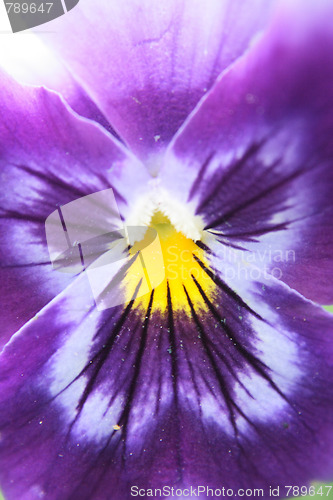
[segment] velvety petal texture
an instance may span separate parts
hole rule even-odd
[[[325,1],[320,1],[303,8],[300,2],[285,2],[273,25],[261,40],[225,73],[173,142],[166,157],[162,181],[182,201],[192,203],[194,212],[202,216],[205,228],[219,238],[222,252],[228,253],[229,247],[238,247],[244,259],[252,261],[313,300],[328,304],[333,302],[333,262],[331,258],[333,243],[332,221],[333,159],[332,133],[333,129],[333,63],[331,52],[333,42],[332,5]]]
[[[8,499],[66,498],[127,500],[131,498],[130,486],[161,488],[165,485],[181,487],[202,484],[215,488],[263,488],[263,498],[269,498],[268,486],[303,485],[311,478],[328,479],[333,467],[332,385],[325,383],[333,377],[332,316],[304,299],[273,278],[266,279],[258,269],[253,267],[250,281],[236,275],[228,279],[220,269],[223,263],[211,253],[209,269],[195,253],[203,274],[192,277],[192,285],[186,283],[183,289],[184,311],[177,310],[171,282],[166,287],[168,311],[157,311],[154,298],[159,293],[157,288],[147,298],[147,308],[143,309],[135,295],[140,288],[140,283],[130,302],[103,312],[97,312],[84,274],[80,277],[12,338],[1,355],[0,386],[0,422],[2,437],[0,448],[0,477]],[[196,292],[201,296],[201,305],[196,304]],[[206,279],[210,281],[212,289],[204,285]]]
[[[165,2],[131,0],[126,2],[126,8],[117,0],[104,0],[97,2],[81,0],[79,5],[66,16],[51,23],[54,33],[43,34],[43,40],[54,46],[125,142],[140,156],[146,158],[166,145],[206,91],[212,86],[217,76],[247,49],[252,39],[265,25],[275,1],[270,0],[230,1],[172,0]],[[155,170],[159,165],[149,165]]]
[[[126,8],[116,0],[96,2],[81,0],[76,8],[52,24],[56,33],[44,35],[67,62],[71,71],[127,145],[144,161],[144,165],[102,126],[75,113],[58,94],[42,88],[23,87],[1,74],[0,163],[3,195],[1,202],[1,275],[5,305],[3,339],[9,339],[0,352],[0,481],[6,500],[131,500],[132,488],[150,488],[203,486],[232,489],[235,499],[242,489],[261,489],[260,498],[271,499],[269,487],[280,488],[280,498],[287,496],[286,485],[303,486],[313,481],[333,479],[333,316],[309,299],[324,302],[333,300],[331,247],[333,243],[332,224],[333,41],[332,2],[280,1],[271,26],[260,36],[274,1],[129,1]],[[67,240],[68,248],[58,256],[57,238]],[[118,208],[108,211],[110,200],[114,200]]]
[[[1,236],[1,298],[3,310],[7,313],[1,316],[1,344],[67,285],[72,276],[67,274],[53,272],[46,243],[45,232],[45,219],[58,207],[78,198],[113,186],[121,213],[125,218],[128,208],[126,200],[127,196],[134,201],[147,177],[146,170],[138,161],[98,125],[74,115],[57,95],[42,88],[23,87],[2,73],[0,104],[2,115],[0,128],[1,208],[0,216]],[[121,195],[117,190],[117,184],[125,172],[127,180],[123,183]]]

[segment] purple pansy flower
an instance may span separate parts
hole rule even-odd
[[[173,487],[181,499],[201,484],[213,489],[215,498],[223,488],[241,496],[241,491],[262,489],[264,498],[269,498],[273,487],[277,495],[295,494],[315,479],[330,480],[333,474],[333,317],[318,304],[333,303],[332,217],[333,167],[333,8],[330,1],[200,0],[129,0],[125,5],[117,0],[82,0],[74,10],[50,24],[54,33],[40,34],[67,63],[66,80],[50,89],[21,85],[2,72],[0,102],[1,222],[2,230],[1,253],[2,310],[0,372],[0,483],[6,499],[21,500],[126,500],[137,494],[148,498],[155,488]],[[152,227],[157,233],[164,264],[164,280],[141,295],[142,279],[136,271],[139,237],[130,250],[130,262],[96,268],[106,290],[111,284],[123,301],[112,307],[97,307],[88,270],[72,274],[53,269],[46,240],[45,220],[70,203],[112,188],[124,227]],[[147,269],[157,258],[149,246],[144,250]],[[109,226],[108,215],[101,209],[100,227]],[[90,214],[82,210],[82,224],[89,223]],[[205,489],[200,498],[213,496]]]

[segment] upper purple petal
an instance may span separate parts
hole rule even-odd
[[[333,187],[333,61],[332,56],[333,42],[332,8],[330,2],[306,3],[286,2],[267,34],[225,73],[175,139],[168,152],[162,174],[163,182],[180,200],[192,202],[203,219],[205,227],[222,241],[221,250],[238,247],[243,256],[275,275],[306,296],[322,303],[333,303],[333,262],[331,256],[333,241],[332,221],[333,213],[332,191]]]
[[[62,62],[40,39],[31,32],[26,37],[19,38],[8,35],[0,39],[0,66],[14,78],[21,83],[36,86],[44,86],[51,90],[57,91],[61,96],[71,107],[74,111],[83,116],[99,123],[109,131],[115,135],[114,131],[109,123],[100,110]]]
[[[54,34],[49,33],[43,36],[45,41],[55,46],[70,68],[78,78],[124,141],[139,155],[145,157],[168,142],[200,99],[213,84],[217,76],[246,50],[251,40],[266,23],[274,0],[252,0],[245,2],[238,0],[209,1],[173,0],[163,2],[130,0],[124,5],[115,0],[83,1],[68,15],[53,23]]]

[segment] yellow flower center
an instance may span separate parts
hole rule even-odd
[[[125,279],[127,301],[132,298],[136,286],[141,278],[141,288],[135,302],[136,307],[147,308],[152,290],[154,290],[153,310],[166,311],[168,306],[168,294],[171,299],[173,311],[191,312],[190,302],[196,310],[206,308],[204,295],[211,299],[215,288],[214,283],[205,270],[208,266],[204,249],[191,239],[186,237],[180,232],[176,230],[167,217],[160,212],[156,212],[151,219],[150,227],[156,231],[158,236],[152,244],[147,244],[149,239],[148,230],[143,239],[132,246],[130,254],[137,257],[129,270]]]

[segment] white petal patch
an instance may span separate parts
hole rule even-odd
[[[229,417],[229,412],[226,404],[224,400],[218,401],[212,392],[210,392],[206,385],[201,381],[197,380],[197,384],[199,384],[199,395],[197,392],[189,377],[189,381],[187,384],[181,385],[179,393],[182,400],[186,401],[189,406],[191,411],[198,412],[198,406],[200,406],[201,416],[202,419],[207,421],[208,423],[212,421],[216,422],[226,433],[232,436],[235,434]],[[214,389],[213,385],[211,389]]]
[[[24,497],[27,498],[42,499],[46,497],[46,492],[42,487],[41,485],[35,484],[27,491],[27,495]]]
[[[99,387],[90,394],[79,414],[78,405],[80,400],[89,381],[89,375],[81,375],[76,381],[75,379],[90,362],[90,352],[97,329],[97,315],[91,314],[75,331],[51,359],[48,365],[49,390],[52,397],[57,396],[55,400],[64,410],[64,416],[69,426],[77,418],[72,430],[72,434],[79,442],[82,438],[99,442],[110,436],[118,422],[118,419],[123,408],[123,400],[120,395],[111,402],[110,387]]]
[[[149,226],[154,213],[159,212],[163,213],[168,218],[175,229],[194,241],[201,240],[204,224],[203,219],[199,216],[195,214],[195,207],[194,203],[183,203],[179,201],[172,195],[172,190],[168,191],[162,187],[159,180],[155,179],[149,182],[149,190],[138,200],[129,216],[125,221],[125,225],[130,226]]]
[[[302,196],[300,194],[287,197],[285,203],[288,208],[274,213],[267,222],[267,225],[272,226],[282,225],[288,223],[293,231],[293,237],[291,238],[290,233],[282,228],[278,233],[278,239],[275,232],[268,232],[258,237],[258,242],[247,242],[247,248],[250,252],[243,252],[244,260],[249,259],[257,266],[268,273],[273,271],[273,276],[279,279],[283,278],[284,267],[286,263],[293,264],[298,260],[298,252],[302,249],[303,243],[303,230],[308,222],[300,221],[303,216],[305,208],[303,204],[308,203],[306,195]],[[288,221],[298,221],[296,226],[293,222]]]
[[[172,404],[173,395],[171,386],[167,392],[162,390],[160,395],[159,392],[159,381],[153,381],[149,389],[145,389],[140,398],[131,407],[130,419],[127,440],[131,450],[133,452],[137,449],[141,449],[143,444],[158,422],[158,415],[156,414],[157,402],[159,402],[159,415]]]
[[[99,390],[90,395],[83,407],[77,422],[73,429],[74,435],[79,439],[85,438],[100,443],[111,436],[112,432],[117,428],[119,418],[123,409],[123,397],[117,396],[112,402],[107,386],[106,388],[100,387]]]
[[[276,286],[286,289],[285,285],[277,281],[256,267],[239,260],[235,251],[235,257],[230,258],[223,262],[220,258],[212,257],[213,268],[222,269],[222,265],[233,271],[222,274],[222,279],[254,310],[269,322],[262,321],[251,314],[246,314],[247,321],[251,321],[251,326],[255,335],[252,341],[255,356],[267,366],[269,370],[267,374],[277,389],[247,362],[246,369],[237,371],[237,376],[240,382],[235,384],[233,390],[233,399],[245,415],[253,422],[271,422],[281,418],[284,410],[288,408],[289,404],[286,400],[297,390],[297,386],[304,375],[304,368],[300,365],[299,360],[301,342],[296,332],[285,330],[281,322],[281,317],[279,313],[280,303],[275,303],[273,309],[264,298],[269,287]],[[248,435],[250,425],[242,416],[238,415],[236,422],[238,428]],[[253,279],[253,271],[257,274],[257,279]]]
[[[302,375],[302,370],[298,363],[299,355],[297,345],[297,336],[294,334],[292,341],[289,337],[290,333],[279,329],[278,325],[280,320],[276,313],[271,312],[270,318],[271,323],[277,326],[271,326],[263,322],[256,318],[252,319],[253,328],[257,335],[257,341],[255,345],[259,352],[258,356],[271,370],[271,378],[279,387],[284,392],[289,392],[294,381],[298,380]]]
[[[49,388],[51,395],[55,396],[69,385],[90,362],[90,353],[93,343],[93,339],[96,333],[98,324],[98,316],[95,314],[90,314],[80,325],[76,327],[74,331],[68,338],[58,351],[53,355],[48,364],[47,375],[51,380]]]
[[[82,323],[75,328],[73,332],[64,343],[52,357],[47,364],[45,378],[51,397],[55,397],[55,403],[62,407],[64,416],[69,426],[78,415],[78,405],[84,391],[89,381],[88,376],[83,374],[78,378],[79,374],[91,363],[90,354],[93,343],[93,339],[97,331],[99,316],[93,313],[88,315]],[[110,419],[113,421],[110,411],[103,417],[107,404],[99,393],[92,393],[89,397],[84,406],[79,419],[72,431],[79,437],[83,434],[88,438],[93,439],[99,439],[104,430],[103,429],[109,428],[107,423]],[[94,424],[92,424],[92,408],[94,408],[95,417]],[[66,316],[64,313],[64,322]]]
[[[228,416],[228,410],[225,404],[224,412],[221,408],[216,399],[212,394],[207,392],[207,394],[200,399],[202,413],[204,419],[208,420],[212,420],[216,422],[227,434],[232,435],[234,431]]]
[[[60,393],[55,393],[58,394],[56,399],[56,403],[62,407],[64,416],[69,426],[73,422],[78,414],[77,408],[78,404],[88,382],[88,377],[83,376],[71,384],[67,389]]]
[[[252,323],[256,336],[256,340],[254,345],[257,350],[256,357],[268,366],[270,370],[269,375],[270,379],[287,398],[295,391],[296,385],[300,380],[303,374],[301,368],[298,363],[298,349],[295,341],[289,339],[287,333],[281,331],[264,323],[258,319],[253,318]],[[235,389],[235,401],[249,419],[254,422],[268,422],[272,420],[276,420],[281,416],[281,412],[288,407],[288,402],[261,375],[252,368],[248,373],[242,372],[239,375],[239,379],[249,392],[249,395],[242,386],[237,385]],[[250,424],[245,421],[242,416],[237,419],[237,426],[244,432],[248,430]],[[278,325],[278,317],[275,324]]]

